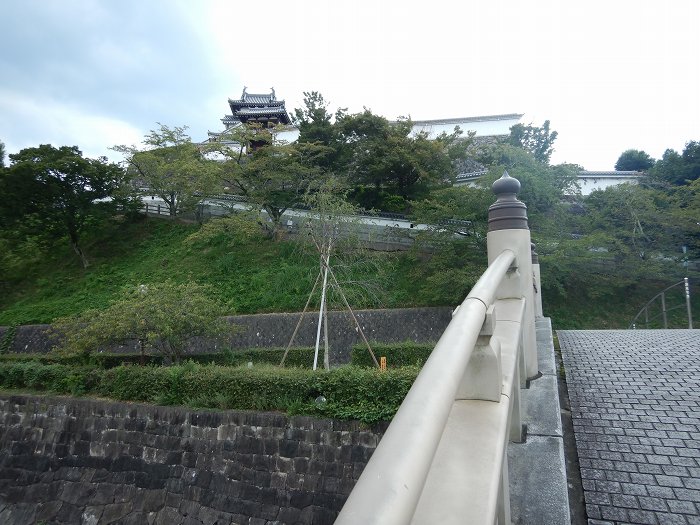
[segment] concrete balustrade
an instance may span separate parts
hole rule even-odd
[[[505,174],[492,186],[499,200],[489,209],[488,255],[489,266],[463,302],[453,313],[453,317],[386,432],[337,519],[336,524],[461,524],[510,523],[510,504],[506,452],[509,441],[522,442],[520,391],[528,379],[538,375],[534,320],[542,314],[536,299],[539,295],[539,264],[534,264],[525,205],[516,198],[521,183]]]

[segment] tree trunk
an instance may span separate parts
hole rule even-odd
[[[176,195],[172,192],[170,202],[168,202],[169,206],[169,214],[171,218],[175,217],[177,213],[176,200]]]
[[[78,237],[75,233],[71,232],[69,235],[70,244],[75,253],[80,257],[83,268],[85,269],[89,266],[89,262],[86,257],[84,253],[80,247],[78,241]]]

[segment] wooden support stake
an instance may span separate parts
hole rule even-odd
[[[374,363],[377,368],[381,367],[380,366],[372,349],[353,311],[348,302],[346,297],[339,284],[332,269],[329,268],[329,272],[330,274],[335,288],[343,299],[344,303],[352,317],[364,342],[365,343]]]
[[[288,344],[286,348],[279,366],[283,366],[291,346],[296,336],[309,305],[312,297],[314,293],[319,282],[321,276],[321,272],[319,272],[311,292],[308,298],[305,306],[301,314],[297,324]]]

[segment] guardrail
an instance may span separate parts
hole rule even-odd
[[[521,442],[520,389],[538,374],[534,319],[542,313],[539,297],[539,265],[530,240],[525,205],[516,198],[521,183],[506,174],[492,186],[499,199],[489,208],[489,230],[487,238],[489,266],[463,302],[453,313],[453,318],[425,364],[350,495],[335,524],[345,524],[510,524],[510,512],[506,450],[509,441]]]
[[[155,204],[149,204],[148,202],[144,202],[141,211],[143,211],[147,214],[164,215],[170,215],[169,207],[167,205]]]
[[[664,329],[668,329],[668,313],[675,310],[685,307],[687,315],[688,329],[692,329],[693,327],[689,280],[686,276],[684,279],[666,288],[652,298],[637,314],[630,324],[629,329],[637,329],[637,325],[640,324],[640,319],[644,314],[644,327],[648,328],[650,324],[661,317]],[[683,287],[684,302],[669,307],[667,303],[666,293],[674,289]],[[660,303],[658,313],[650,315],[650,310],[657,302],[658,299]]]

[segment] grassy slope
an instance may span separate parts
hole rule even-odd
[[[155,218],[132,224],[113,223],[105,227],[95,238],[86,240],[85,247],[92,264],[87,270],[81,269],[76,258],[67,247],[61,245],[49,256],[23,270],[21,278],[8,283],[0,300],[0,325],[39,323],[50,322],[56,317],[73,314],[89,308],[104,308],[123,287],[171,279],[178,282],[192,280],[209,285],[232,314],[277,311],[299,311],[303,307],[318,269],[317,259],[305,253],[294,242],[253,242],[238,246],[210,245],[202,249],[189,247],[182,241],[198,227]],[[601,297],[591,297],[570,289],[566,296],[545,296],[545,314],[551,316],[556,328],[603,328],[626,327],[641,305],[662,287],[661,283],[646,283],[642,286],[624,290],[611,290]],[[394,307],[435,305],[455,302],[440,299],[440,294],[431,293],[425,278],[441,270],[409,255],[380,254],[379,268],[386,291],[379,305],[366,299],[353,302],[358,307]],[[476,253],[474,260],[466,262],[480,272],[481,257]]]
[[[224,245],[210,245],[203,248],[190,247],[183,242],[198,226],[156,219],[147,219],[134,224],[115,223],[108,226],[95,238],[86,241],[85,246],[91,266],[83,271],[74,255],[62,244],[40,262],[23,269],[21,278],[5,285],[6,292],[0,299],[0,325],[42,323],[91,308],[104,308],[123,287],[170,279],[177,282],[192,280],[209,285],[232,314],[277,311],[297,311],[303,308],[318,270],[318,259],[301,249],[295,242],[258,241],[232,247]],[[379,266],[388,290],[379,306],[366,299],[355,303],[359,307],[412,305],[412,277],[405,272],[411,269],[411,263],[389,254],[380,255]]]

